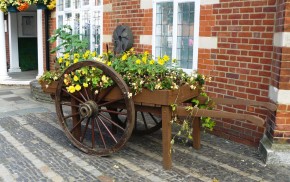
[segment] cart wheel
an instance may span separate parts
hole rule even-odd
[[[158,130],[162,127],[162,123],[161,116],[157,116],[152,114],[153,113],[146,112],[142,112],[138,111],[137,113],[136,111],[135,126],[133,132],[133,134],[139,135],[143,135],[150,134]]]
[[[119,150],[124,145],[131,135],[134,127],[135,114],[134,101],[128,96],[129,90],[122,77],[111,68],[104,64],[99,62],[89,61],[84,61],[75,64],[66,69],[59,81],[56,92],[55,99],[56,111],[61,125],[66,135],[75,146],[86,153],[105,156]],[[81,90],[72,93],[67,91],[64,81],[67,75],[73,75],[83,69],[90,70],[97,70],[101,75],[113,82],[114,85],[105,89],[101,89],[102,87],[91,86],[97,82],[92,83],[93,78],[97,78],[91,75],[96,73],[94,72],[85,78],[91,77],[87,87],[81,87]],[[109,116],[112,114],[119,116],[121,115],[127,117],[127,122],[121,125],[119,121]],[[117,111],[116,106],[124,108],[124,111]],[[103,85],[102,79],[98,78],[100,84],[98,85]]]
[[[161,116],[155,115],[151,114],[153,113],[147,112],[135,111],[135,124],[133,132],[134,135],[143,135],[150,134],[157,131],[162,127],[162,123]],[[121,123],[126,123],[127,119],[125,116],[119,116],[120,121],[118,122]],[[119,111],[121,112],[124,110],[122,109]]]

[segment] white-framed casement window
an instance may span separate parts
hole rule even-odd
[[[56,23],[57,29],[63,25],[69,25],[73,28],[73,33],[80,34],[80,40],[85,38],[89,40],[89,45],[88,50],[95,51],[99,54],[103,53],[102,52],[102,38],[101,34],[102,30],[103,14],[102,0],[58,0],[56,8]]]
[[[198,56],[198,46],[199,28],[200,6],[200,0],[153,0],[153,41],[152,52],[155,57],[161,57],[165,54],[177,60],[177,66],[184,69],[185,71],[190,72],[193,70],[197,70]]]

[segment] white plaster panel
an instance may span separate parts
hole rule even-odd
[[[276,103],[281,104],[285,104],[290,105],[290,90],[279,90],[278,88],[271,86],[269,88],[269,98]]]
[[[273,45],[277,47],[290,47],[290,32],[279,32],[274,34],[274,38]]]
[[[56,18],[56,11],[51,11],[51,18]]]
[[[112,35],[103,35],[103,43],[111,43],[112,41]]]
[[[200,4],[203,5],[217,4],[221,3],[220,2],[220,0],[201,0]]]
[[[140,9],[152,9],[153,7],[153,5],[152,0],[140,0]]]
[[[107,4],[103,5],[103,12],[112,12],[113,11],[112,4]]]
[[[140,35],[140,44],[148,45],[152,45],[152,35]]]
[[[217,41],[217,37],[199,37],[199,48],[210,49],[216,49],[218,44]]]

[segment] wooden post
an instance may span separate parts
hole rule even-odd
[[[192,120],[193,132],[192,130],[193,144],[193,148],[197,149],[197,150],[201,148],[201,141],[200,134],[201,134],[200,130],[201,128],[200,117],[196,117]]]
[[[171,150],[170,152],[171,149],[171,124],[170,122],[172,118],[172,112],[170,106],[162,106],[162,136],[163,154],[163,168],[167,170],[172,168]]]
[[[74,129],[73,133],[72,133],[75,138],[79,141],[80,141],[81,135],[81,124],[80,124]],[[74,126],[78,123],[80,119],[79,115],[74,116],[72,118],[73,122],[73,126]],[[71,106],[72,113],[73,115],[78,112],[79,112],[77,107],[73,106]],[[77,100],[73,98],[71,98],[71,104],[73,105],[77,105],[79,104]]]

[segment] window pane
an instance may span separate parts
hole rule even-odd
[[[89,5],[89,0],[83,0],[83,5]]]
[[[82,20],[82,32],[81,30],[82,34],[82,39],[86,39],[90,42],[91,42],[90,37],[91,39],[90,34],[91,29],[90,22],[90,15],[88,11],[84,11],[83,13]]]
[[[156,20],[157,20],[155,25],[156,29],[155,32],[156,36],[155,55],[157,57],[161,57],[166,54],[170,57],[172,57],[172,43],[173,37],[172,39],[173,23],[173,2],[166,2],[162,3],[157,3],[156,6],[157,7],[156,12]]]
[[[73,27],[75,35],[76,34],[80,34],[80,14],[78,13],[75,14],[74,23],[74,27]]]
[[[58,0],[57,3],[58,1],[58,5],[59,11],[63,11],[63,0]]]
[[[100,6],[101,4],[101,0],[93,0],[93,5],[96,6]]]
[[[178,7],[177,38],[177,59],[180,64],[181,67],[184,68],[190,69],[192,68],[193,54],[193,43],[194,37],[193,39],[194,27],[194,2],[190,2],[186,3],[179,3]]]
[[[61,15],[59,16],[58,17],[58,25],[59,27],[63,25],[63,16]]]
[[[92,32],[91,45],[90,50],[95,51],[99,54],[100,54],[100,34],[101,12],[99,11],[95,11],[94,13],[93,11],[92,22]]]
[[[65,22],[63,22],[67,25],[71,25],[72,19],[72,14],[70,13],[66,13],[65,16]]]
[[[71,0],[65,0],[65,8],[70,8],[71,6]]]
[[[80,0],[75,0],[75,8],[77,9],[81,7]]]

